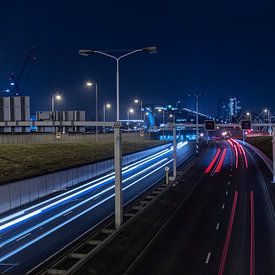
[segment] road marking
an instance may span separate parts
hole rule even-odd
[[[226,191],[226,197],[228,195],[228,191]]]
[[[224,209],[225,205],[224,203],[222,206],[222,209]]]
[[[220,223],[217,223],[216,228],[216,230],[219,230]]]
[[[17,239],[16,240],[17,242],[25,238],[31,234],[32,233],[29,233]]]
[[[255,228],[254,211],[254,192],[252,191],[250,191],[250,275],[254,275],[255,273]]]
[[[230,185],[230,181],[229,180],[228,185]]]
[[[18,265],[18,263],[14,264],[10,263],[4,264],[6,263],[2,263],[1,262],[0,267],[4,267],[5,269],[1,271],[1,274],[3,274],[9,271],[14,267]]]
[[[235,191],[233,203],[231,211],[230,219],[227,231],[226,238],[223,251],[221,260],[219,268],[218,275],[223,275],[226,261],[229,246],[232,230],[235,214],[237,203],[238,195],[238,191]]]
[[[211,253],[209,252],[206,258],[205,263],[206,264],[208,264],[211,256]]]
[[[64,217],[68,215],[73,212],[72,210],[68,212],[63,215]]]

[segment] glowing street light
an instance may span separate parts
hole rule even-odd
[[[140,108],[141,118],[141,121],[143,116],[142,113],[142,100],[136,99],[134,99],[134,103],[137,104],[141,103],[140,104]]]
[[[109,103],[105,104],[103,106],[103,117],[104,123],[106,120],[106,109],[110,109],[111,108],[111,104]]]
[[[268,130],[270,137],[272,134],[271,119],[270,110],[266,108],[265,107],[264,112],[267,113],[267,118],[269,125],[269,129]]]
[[[104,51],[92,50],[83,49],[79,50],[79,55],[84,56],[89,56],[93,54],[100,54],[110,58],[115,59],[116,63],[116,85],[117,113],[117,121],[119,121],[119,96],[120,96],[119,92],[120,88],[119,81],[119,69],[120,61],[121,59],[138,52],[145,52],[153,54],[153,53],[157,53],[157,47],[153,46],[154,47],[148,47],[137,49],[131,51],[127,51],[127,53],[122,55],[118,57],[112,55]]]
[[[96,104],[95,108],[96,116],[96,121],[98,121],[98,87],[97,83],[91,82],[92,81],[87,81],[86,84],[87,87],[90,88],[94,86],[95,86],[95,95],[96,103],[95,106]],[[98,127],[98,126],[96,126],[96,141],[97,143]]]
[[[55,102],[57,101],[61,101],[62,100],[62,96],[59,94],[57,94],[51,97],[51,104],[52,102],[51,106],[52,114],[55,110]]]

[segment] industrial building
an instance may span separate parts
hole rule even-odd
[[[0,97],[0,122],[15,122],[15,127],[0,127],[0,131],[1,133],[22,132],[30,132],[30,127],[26,127],[22,126],[23,127],[16,126],[16,122],[21,121],[30,121],[30,97],[28,96],[13,96],[9,97]]]
[[[77,127],[73,126],[73,121],[85,121],[85,111],[37,111],[35,116],[30,114],[30,96],[4,96],[0,98],[0,122],[4,122],[0,128],[0,133],[16,133],[39,132],[54,132],[58,131],[63,132],[84,132],[86,131],[85,127]],[[36,121],[44,121],[49,122],[47,126],[40,127],[36,126]],[[59,122],[62,126],[61,128],[55,126],[55,122]],[[19,122],[25,122],[23,126],[18,126]]]

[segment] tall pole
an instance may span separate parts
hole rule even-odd
[[[117,121],[119,121],[119,115],[120,111],[119,106],[119,63],[120,59],[116,59],[117,66],[116,69],[116,89],[117,99],[116,97],[117,101]]]
[[[128,109],[127,113],[128,127],[128,133],[129,131],[130,117],[130,111]]]
[[[271,120],[270,110],[268,110],[268,114],[269,128],[269,134],[271,137],[272,133]]]
[[[201,95],[195,95],[196,97],[196,154],[200,153],[199,152],[199,148],[198,135],[198,118],[199,102],[199,96]]]
[[[177,149],[176,134],[176,126],[174,122],[173,131],[173,177],[174,181],[176,179],[177,171],[177,159],[176,161],[177,155]]]
[[[163,132],[162,130],[163,134],[163,141],[164,139],[164,109],[162,110],[163,116],[163,122],[162,120],[163,124]]]
[[[141,105],[141,111],[140,109],[141,113],[141,121],[143,117],[142,115],[142,111],[143,107],[142,100],[139,102],[141,102],[140,107]]]
[[[104,103],[103,108],[103,120],[105,123],[106,119],[106,107]],[[104,135],[106,131],[105,130],[105,125],[103,128]]]
[[[122,158],[121,137],[121,131],[120,124],[117,122],[114,127],[114,149],[115,169],[115,225],[116,229],[119,229],[123,222],[123,201],[122,182],[122,175],[121,171],[122,165]]]
[[[52,98],[51,105],[51,110],[53,114],[55,107],[55,105],[54,107],[55,103],[55,98],[53,95],[52,97],[51,100]]]
[[[95,83],[96,93],[95,97],[96,95],[96,122],[98,122],[98,87],[97,83]],[[96,143],[98,140],[98,126],[96,126]]]
[[[273,179],[272,183],[275,183],[275,126],[273,126],[273,134],[272,147],[273,151],[272,149],[273,155]]]

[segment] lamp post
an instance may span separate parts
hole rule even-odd
[[[96,104],[95,108],[96,118],[96,123],[98,120],[98,87],[97,83],[92,83],[94,82],[87,81],[86,84],[87,87],[90,87],[95,86],[95,96],[96,102],[95,106]],[[96,126],[96,143],[98,140],[98,126]]]
[[[198,120],[199,104],[199,97],[204,96],[203,94],[191,94],[187,96],[194,96],[196,99],[196,154],[200,153],[199,152],[199,144],[198,129],[199,131],[198,124]]]
[[[56,120],[55,119],[55,113],[54,115],[55,111],[55,103],[56,101],[60,101],[62,100],[62,96],[59,94],[57,94],[51,97],[51,109],[52,115],[51,113],[52,117],[52,121]],[[54,132],[56,132],[56,128],[54,125]]]
[[[162,121],[163,127],[162,131],[163,139],[164,141],[164,116],[165,112],[164,114],[164,109],[158,109],[159,112],[163,111],[162,112]]]
[[[138,104],[139,103],[140,103],[140,107],[141,119],[141,121],[143,117],[142,114],[142,100],[136,99],[135,98],[134,103]]]
[[[131,107],[127,112],[128,128],[128,133],[129,131],[130,127],[129,129],[130,121],[130,114],[135,112],[134,111]]]
[[[264,109],[264,112],[267,113],[267,117],[269,125],[269,127],[268,131],[270,136],[272,135],[272,131],[271,122],[270,110],[268,109]]]
[[[62,96],[59,94],[55,94],[57,95],[52,96],[51,101],[51,108],[52,114],[55,110],[55,101],[59,101],[62,100]]]
[[[106,108],[109,109],[111,108],[111,104],[107,103],[108,104],[104,104],[103,107],[103,119],[105,123],[106,120]],[[105,125],[103,129],[103,130],[105,134]]]
[[[140,52],[157,53],[157,48],[155,47],[145,47],[147,48],[134,49],[136,50],[129,51],[125,54],[122,55],[118,57],[111,55],[104,51],[93,50],[89,50],[83,49],[79,50],[79,55],[84,56],[89,56],[92,54],[100,54],[113,59],[116,61],[116,91],[117,111],[117,121],[119,121],[119,116],[120,111],[119,106],[119,96],[120,96],[119,92],[120,88],[119,81],[119,70],[120,60],[126,57],[135,53]]]

